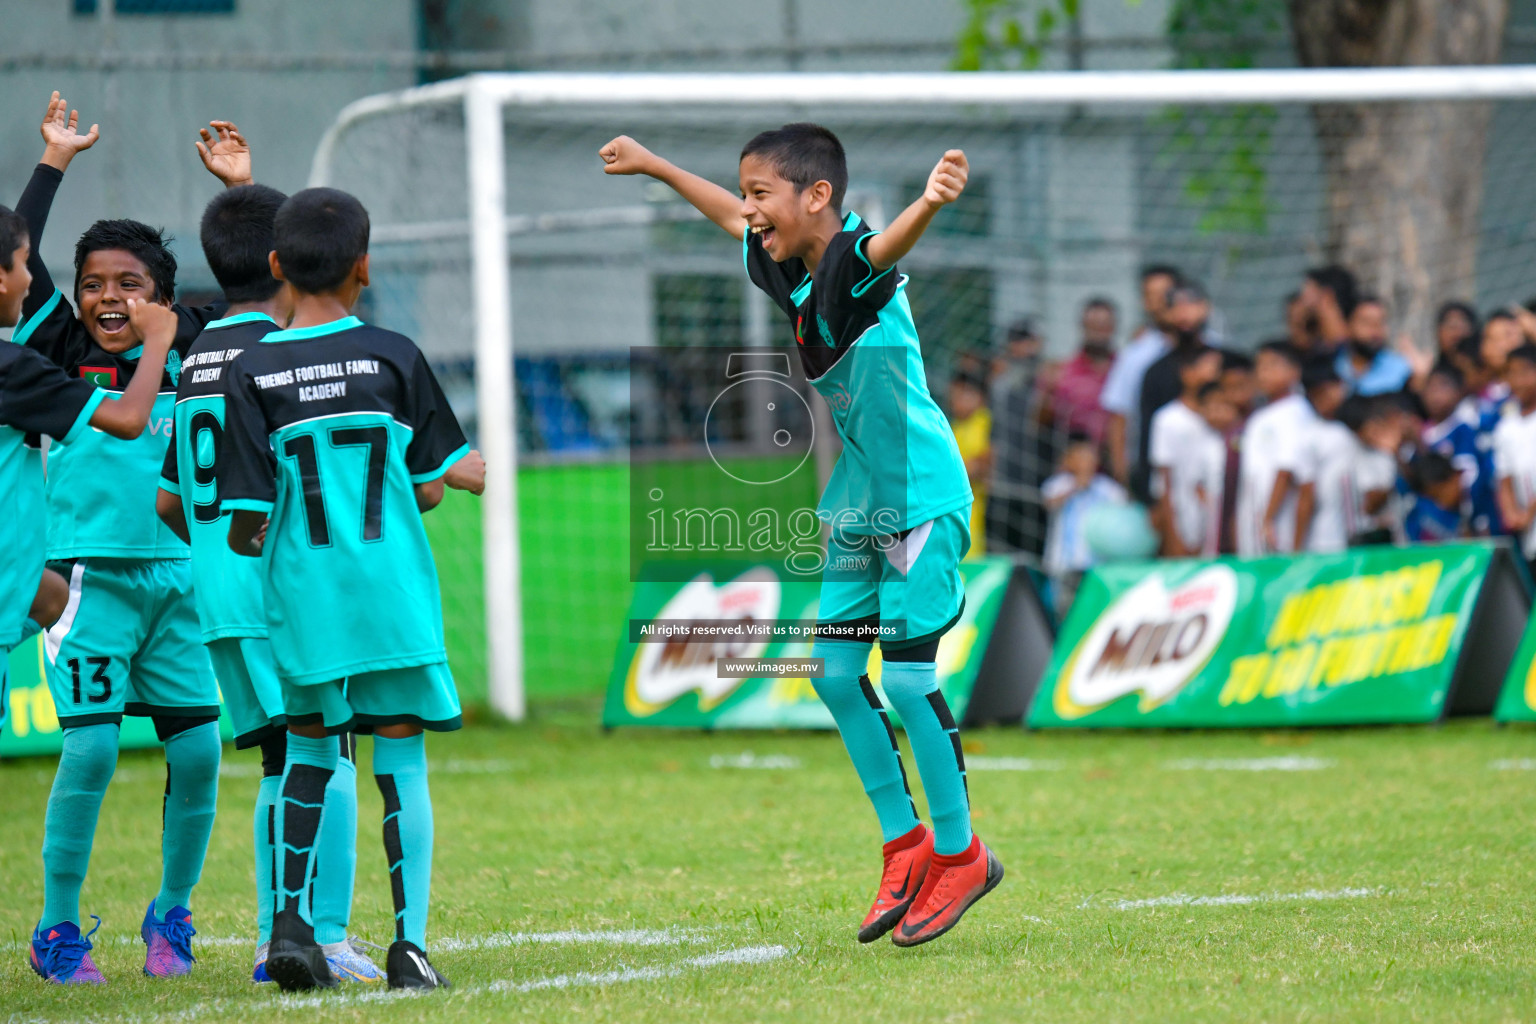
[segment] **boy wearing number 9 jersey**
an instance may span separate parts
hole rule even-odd
[[[269,272],[275,215],[287,196],[271,187],[252,183],[227,190],[208,203],[199,231],[205,256],[230,305],[223,317],[208,324],[185,354],[175,407],[173,440],[166,453],[156,502],[160,518],[191,547],[193,581],[202,633],[233,726],[236,748],[260,747],[262,767],[253,823],[257,904],[257,940],[253,981],[270,982],[265,966],[275,901],[274,877],[277,794],[286,755],[286,731],[279,683],[271,654],[258,565],[228,550],[228,514],[221,511],[217,495],[218,466],[225,423],[225,368],[243,349],[253,347],[292,316],[292,296]],[[334,976],[367,983],[382,980],[384,974],[346,941],[356,867],[356,773],[352,759],[343,755],[328,788],[329,813],[319,839],[316,892],[310,918]]]
[[[285,991],[335,984],[303,909],[314,884],[310,867],[338,753],[335,735],[349,728],[374,734],[373,768],[386,810],[383,830],[397,927],[387,960],[388,983],[394,988],[438,988],[447,982],[426,960],[425,943],[433,840],[423,730],[453,730],[461,725],[459,702],[446,659],[437,573],[420,514],[440,503],[447,473],[471,453],[455,417],[420,350],[404,336],[367,325],[349,313],[369,281],[368,216],[356,198],[334,189],[307,189],[288,199],[277,213],[271,269],[292,288],[295,314],[288,330],[270,332],[227,367],[226,421],[217,495],[230,513],[229,546],[238,553],[259,557],[272,648],[290,736],[279,800],[280,878],[267,970]]]

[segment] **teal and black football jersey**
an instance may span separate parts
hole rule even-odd
[[[139,439],[124,441],[95,430],[83,430],[70,440],[56,439],[47,456],[48,556],[51,560],[90,557],[145,558],[187,558],[190,551],[159,519],[154,508],[155,494],[171,432],[175,394],[183,355],[201,330],[225,306],[173,307],[179,320],[152,417]],[[136,370],[141,346],[114,355],[99,347],[53,280],[39,254],[48,211],[62,174],[51,167],[38,165],[16,208],[27,219],[32,247],[28,267],[34,277],[12,340],[42,353],[68,375],[88,381],[114,394],[121,394]]]
[[[193,584],[204,643],[226,637],[266,637],[268,633],[258,561],[234,553],[228,546],[229,516],[220,509],[217,481],[226,422],[225,375],[233,359],[279,326],[264,313],[250,312],[210,322],[185,354],[176,398],[172,441],[166,452],[159,487],[180,497],[191,542]]]
[[[750,278],[790,317],[806,377],[828,403],[844,447],[819,502],[818,516],[852,534],[890,534],[908,530],[972,502],[972,491],[951,427],[928,390],[917,333],[905,291],[907,279],[894,267],[881,271],[871,266],[863,250],[875,232],[850,212],[841,231],[830,240],[813,278],[799,258],[775,263],[749,229],[743,236],[743,259]]]
[[[271,641],[280,677],[299,685],[337,680],[353,674],[435,663],[446,659],[438,579],[413,487],[437,479],[469,451],[464,435],[425,358],[410,339],[348,317],[322,326],[271,332],[228,365],[225,434],[218,475],[221,511],[252,510],[270,515],[260,566]]]
[[[0,494],[6,495],[6,510],[0,518],[0,655],[18,642],[44,567],[47,532],[40,436],[45,434],[65,443],[78,440],[106,393],[85,381],[70,377],[39,353],[19,345],[0,343]]]

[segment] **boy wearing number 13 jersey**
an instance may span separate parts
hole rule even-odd
[[[334,734],[350,727],[374,734],[373,770],[385,805],[384,838],[397,926],[386,964],[391,988],[437,988],[448,984],[425,957],[433,836],[422,729],[451,730],[460,726],[460,706],[446,660],[437,573],[420,514],[440,502],[447,473],[470,449],[423,355],[409,339],[347,315],[368,283],[368,216],[356,198],[333,189],[307,189],[288,199],[277,213],[271,271],[293,289],[293,326],[268,333],[227,365],[225,441],[220,463],[218,497],[230,519],[229,546],[240,554],[259,555],[269,634],[290,734],[280,795],[278,908],[274,920],[266,971],[286,991],[335,985],[311,926],[301,912],[314,888],[311,863],[338,756]]]

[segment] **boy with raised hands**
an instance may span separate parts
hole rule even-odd
[[[879,892],[857,935],[863,943],[891,933],[894,944],[911,947],[935,939],[954,927],[968,908],[1002,881],[1002,864],[972,832],[964,763],[957,726],[938,687],[935,660],[941,636],[958,621],[965,596],[957,565],[968,549],[972,492],[953,434],[927,388],[921,353],[898,262],[914,247],[939,209],[958,198],[968,178],[968,161],[960,150],[946,151],[929,176],[923,193],[882,232],[841,208],[848,179],[844,148],[831,130],[799,122],[758,134],[742,150],[739,166],[740,196],[667,162],[628,137],[617,137],[599,151],[608,174],[644,174],[666,183],[742,245],[747,274],[790,317],[807,378],[827,401],[844,447],[816,511],[832,527],[827,562],[830,567],[822,582],[814,656],[825,659],[825,676],[812,682],[831,712],[881,824],[884,866]],[[887,713],[865,673],[874,637],[881,639],[882,684],[910,740],[934,823],[931,830],[918,819]]]

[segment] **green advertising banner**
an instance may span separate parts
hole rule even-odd
[[[1503,552],[1491,544],[1464,543],[1410,548],[1357,548],[1340,554],[1207,561],[1179,560],[1102,566],[1084,579],[1028,716],[1030,727],[1265,727],[1437,721],[1446,713],[1459,666],[1475,660],[1462,649],[1477,621],[1517,613],[1522,624],[1529,602],[1521,588],[1505,586]],[[1514,643],[1479,639],[1478,669],[1496,661],[1501,680]],[[1499,584],[1489,584],[1490,568],[1500,566]],[[1492,709],[1491,691],[1481,711]]]
[[[641,582],[636,585],[623,638],[614,661],[603,716],[604,727],[643,726],[716,729],[835,728],[833,721],[807,678],[717,678],[718,658],[809,658],[813,640],[808,631],[816,618],[819,583],[783,579],[780,571],[769,565],[752,565],[725,571],[702,571],[687,582]],[[966,718],[991,636],[1016,570],[1008,559],[989,558],[961,563],[967,599],[960,621],[943,637],[936,659],[941,688],[958,721]],[[743,620],[803,623],[806,629],[800,638],[765,642],[733,640],[635,640],[648,624],[663,620],[703,623]],[[867,674],[878,688],[881,664],[877,647],[871,655]]]
[[[46,683],[42,637],[36,637],[19,646],[11,652],[8,664],[8,682],[5,695],[6,719],[0,733],[0,758],[56,754],[61,750],[62,736],[53,701]],[[139,717],[124,717],[120,734],[120,748],[125,749],[159,746],[151,719]],[[226,714],[220,724],[223,737],[227,742],[234,737]]]
[[[1501,690],[1494,714],[1496,720],[1502,722],[1536,722],[1536,619],[1533,619],[1522,634],[1521,640]]]

